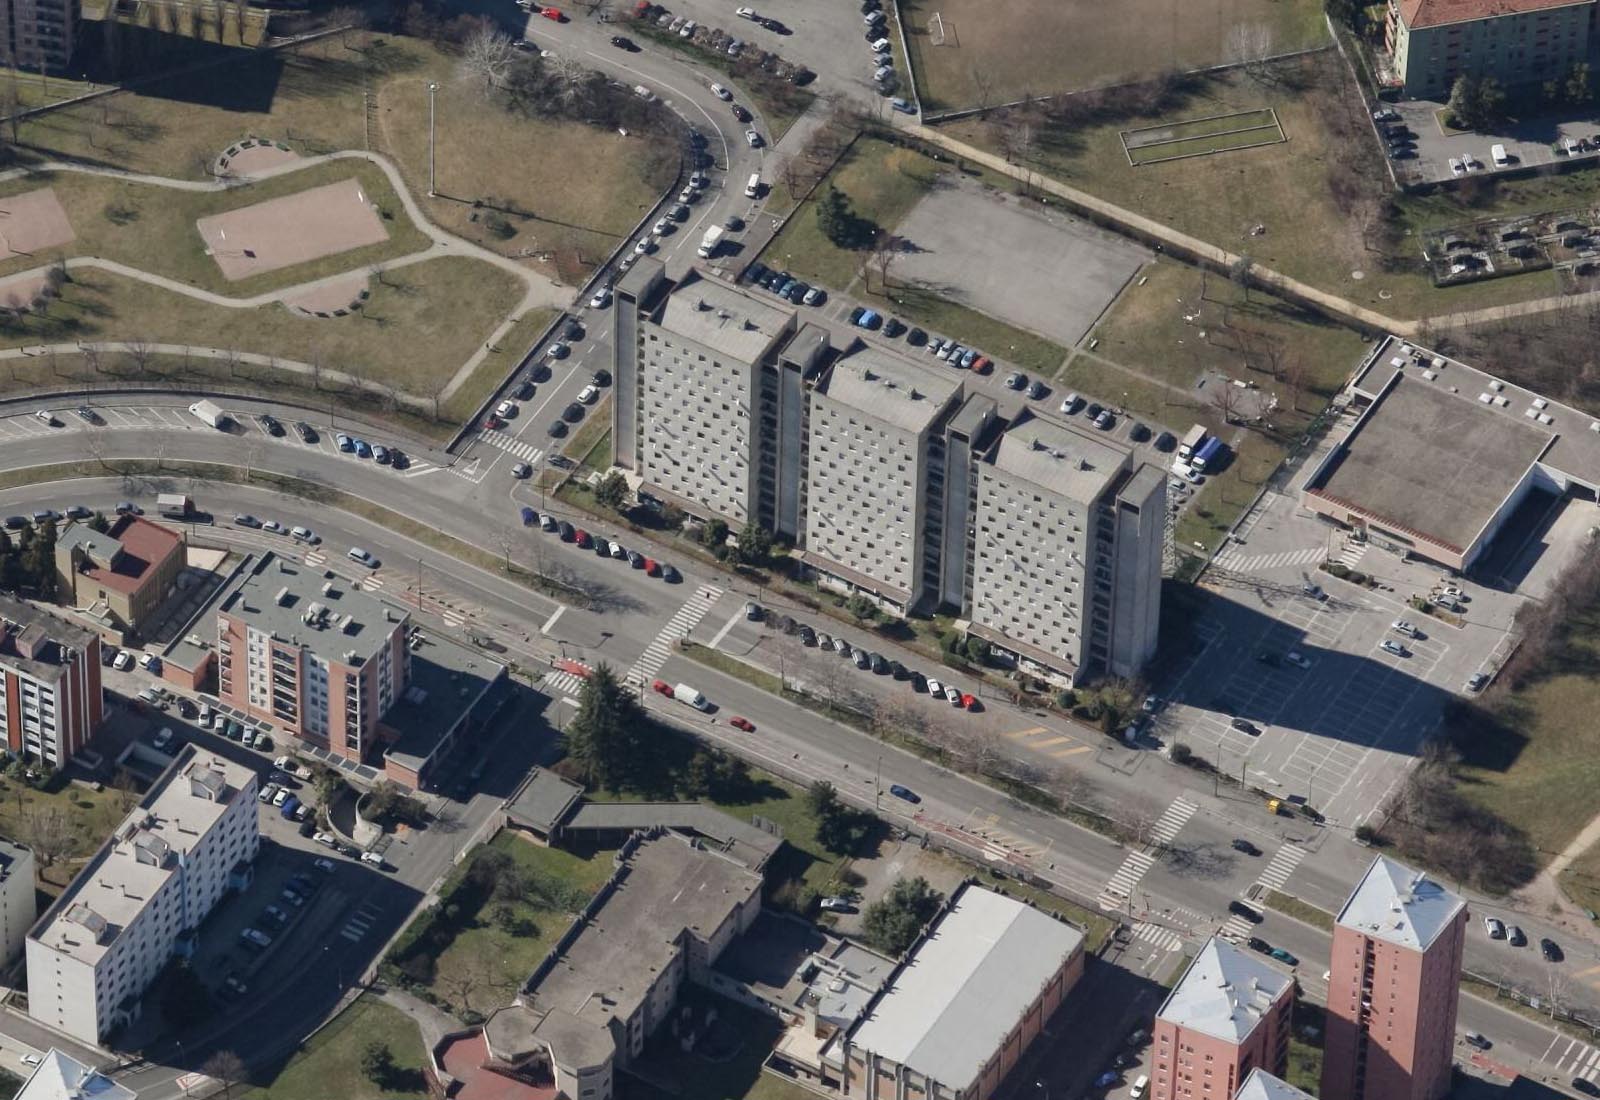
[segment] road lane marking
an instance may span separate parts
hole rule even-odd
[[[555,610],[541,627],[541,633],[547,636],[566,609],[566,605],[557,605]]]
[[[714,636],[709,646],[713,649],[718,649],[727,635],[744,615],[743,609],[735,611]]]

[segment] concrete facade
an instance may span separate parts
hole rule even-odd
[[[185,745],[174,762],[32,929],[25,943],[30,1016],[90,1045],[98,1045],[118,1026],[137,1017],[144,990],[188,940],[258,852],[259,842],[256,772]]]
[[[181,533],[135,515],[118,516],[105,533],[96,532],[84,522],[71,522],[60,532],[55,549],[55,566],[62,599],[123,631],[137,630],[149,621],[174,588],[185,563],[185,543]]]
[[[80,17],[79,0],[0,0],[0,65],[31,71],[58,72],[67,67],[75,44]]]
[[[6,743],[11,751],[59,768],[90,740],[104,715],[99,637],[9,596],[0,596],[0,715],[4,716]]]
[[[37,903],[35,889],[36,864],[32,850],[10,840],[0,839],[0,964],[7,963],[23,950],[27,934],[37,918]]]
[[[1422,874],[1379,855],[1347,901],[1335,924],[1331,953],[1324,1064],[1320,1092],[1322,1100],[1439,1100],[1449,1092],[1467,914],[1465,902]]]
[[[1446,99],[1459,76],[1493,77],[1509,86],[1562,78],[1573,65],[1587,60],[1596,2],[1592,0],[1389,0],[1386,24],[1386,46],[1390,55],[1392,77],[1407,98]]]
[[[1156,1016],[1152,1031],[1151,1100],[1230,1100],[1253,1070],[1264,1069],[1280,1075],[1287,1070],[1294,983],[1290,977],[1225,940],[1213,937],[1199,952]]]

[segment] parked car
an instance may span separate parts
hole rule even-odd
[[[1259,736],[1263,731],[1253,723],[1243,718],[1234,717],[1230,722],[1231,729],[1253,736]]]
[[[1268,952],[1269,956],[1292,967],[1298,965],[1299,960],[1291,953],[1285,949],[1280,947],[1273,948]]]
[[[1380,644],[1381,649],[1393,655],[1403,658],[1410,656],[1409,652],[1399,643],[1390,638],[1384,638]]]
[[[1250,856],[1259,856],[1262,854],[1260,849],[1247,839],[1237,838],[1232,841],[1232,847],[1234,850]]]
[[[1547,937],[1540,940],[1540,949],[1542,958],[1548,962],[1561,962],[1564,958],[1564,951],[1551,939]]]
[[[755,732],[755,726],[750,720],[741,716],[735,716],[730,719],[730,725],[737,729],[751,733]]]
[[[891,784],[888,789],[890,794],[896,797],[913,804],[918,804],[921,800],[920,796],[908,788],[900,784]]]

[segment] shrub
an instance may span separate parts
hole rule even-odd
[[[1363,824],[1356,827],[1354,834],[1355,839],[1360,843],[1375,845],[1379,843],[1381,839],[1377,830],[1369,824]]]
[[[1193,758],[1193,753],[1189,746],[1182,742],[1175,742],[1171,747],[1169,754],[1170,759],[1176,764],[1188,766]]]

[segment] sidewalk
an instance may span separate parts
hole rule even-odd
[[[427,1050],[434,1051],[445,1035],[462,1030],[466,1025],[438,1008],[402,990],[387,987],[379,996],[380,1000],[404,1013],[417,1024]]]

